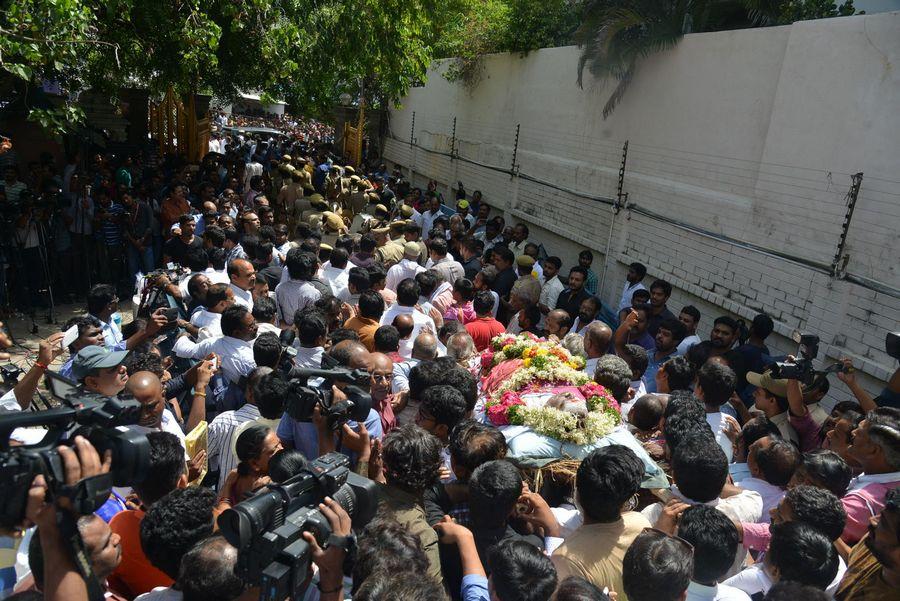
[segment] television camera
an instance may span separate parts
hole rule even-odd
[[[351,517],[354,529],[361,528],[371,520],[377,508],[376,483],[350,471],[348,457],[338,453],[329,453],[311,462],[299,473],[281,484],[270,484],[250,498],[225,511],[218,519],[219,528],[227,541],[238,549],[238,561],[234,572],[246,582],[260,585],[260,600],[279,601],[289,598],[301,599],[311,560],[311,547],[301,535],[305,532],[313,533],[319,546],[324,548],[335,542],[329,521],[317,508],[327,495],[338,502]]]

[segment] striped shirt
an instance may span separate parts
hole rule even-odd
[[[238,460],[231,447],[233,433],[243,423],[260,419],[259,409],[254,405],[248,403],[233,411],[226,411],[216,416],[208,426],[208,456],[209,466],[211,471],[219,470],[218,489],[221,490],[228,475],[238,464]]]
[[[118,219],[124,214],[125,210],[123,206],[116,203],[114,203],[104,209],[112,218],[103,219],[101,223],[101,233],[104,243],[108,246],[117,246],[121,245],[123,241],[122,234],[122,227]]]

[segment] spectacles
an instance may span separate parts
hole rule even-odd
[[[373,380],[379,380],[385,382],[390,382],[393,378],[393,374],[385,374],[371,373],[370,376]]]
[[[692,544],[680,537],[668,533],[662,530],[652,527],[645,527],[642,531],[642,533],[652,532],[661,537],[668,538],[678,542],[678,544],[684,548],[693,556],[694,552],[694,548]]]

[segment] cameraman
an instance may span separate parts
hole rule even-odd
[[[299,450],[309,459],[313,459],[330,450],[331,445],[326,442],[326,448],[320,448],[319,431],[314,421],[299,421],[284,413],[276,431],[285,448]],[[335,368],[368,369],[369,353],[359,341],[345,340],[330,348],[328,352],[329,357],[336,360]],[[365,438],[358,423],[349,419],[341,428],[341,443],[343,448],[337,449],[351,457],[351,462],[355,460],[355,454],[366,451],[362,447]],[[382,439],[383,433],[380,416],[371,408],[364,424],[365,430],[371,439]],[[343,384],[337,383],[333,388],[339,391]]]
[[[15,387],[0,397],[0,408],[6,411],[14,411],[27,410],[30,406],[34,395],[37,390],[40,379],[49,368],[50,364],[63,352],[61,344],[64,333],[60,332],[52,335],[39,343],[37,360],[19,381]]]
[[[64,516],[74,520],[78,520],[71,497],[61,495],[52,501],[46,496],[49,488],[44,476],[38,475],[32,482],[25,511],[26,525],[37,525],[43,558],[43,598],[47,601],[88,601],[88,588],[85,580],[76,568],[75,562],[59,525],[58,516]],[[57,449],[62,463],[66,486],[71,487],[88,478],[109,473],[112,461],[112,453],[107,453],[102,461],[97,451],[85,438],[79,436],[74,439],[74,448],[62,446]],[[100,567],[96,561],[108,546],[117,547],[119,537],[112,535],[99,537],[106,542],[99,550],[93,549],[81,538],[86,550],[92,557],[91,567]],[[108,526],[102,520],[94,519],[89,526],[108,530]],[[106,555],[103,560],[118,566],[119,556],[117,551],[114,556]],[[84,537],[85,528],[81,527],[79,534]],[[102,570],[107,574],[112,570]]]

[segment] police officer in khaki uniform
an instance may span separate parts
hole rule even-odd
[[[308,223],[310,226],[314,227],[321,224],[324,212],[328,210],[328,204],[322,196],[321,194],[314,194],[308,197],[311,208],[304,211],[301,215],[301,221]]]
[[[400,261],[403,257],[403,246],[393,242],[389,239],[390,229],[388,226],[371,230],[376,240],[376,248],[374,254],[376,261],[380,262],[385,269],[387,269]]]
[[[336,166],[332,166],[324,181],[325,195],[325,199],[329,202],[329,206],[333,206],[333,203],[337,203],[343,192],[343,185],[340,173],[340,167]]]

